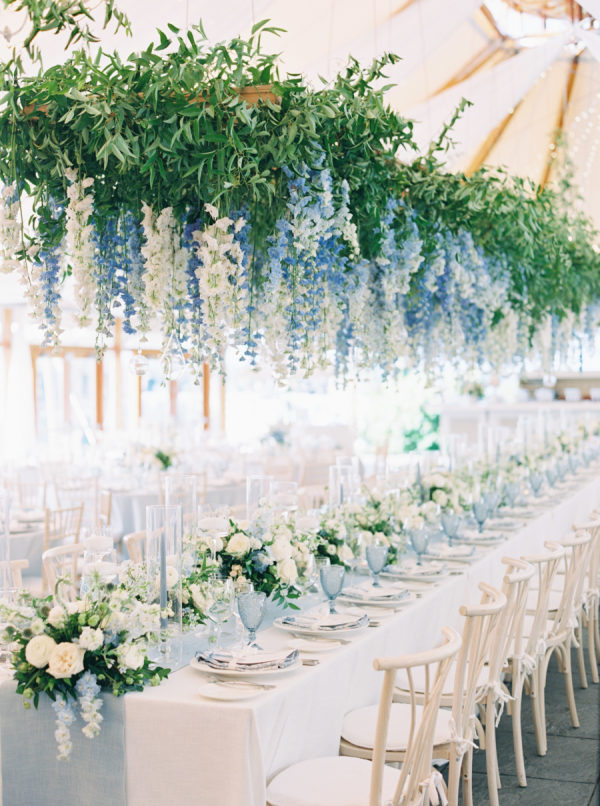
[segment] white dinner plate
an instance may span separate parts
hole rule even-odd
[[[255,697],[265,692],[265,689],[258,685],[254,686],[249,681],[242,686],[235,686],[233,681],[230,683],[224,683],[214,682],[205,684],[198,689],[198,693],[203,697],[207,699],[221,701],[234,701],[247,700]]]
[[[379,597],[375,595],[366,598],[352,592],[339,594],[339,600],[349,604],[355,605],[362,608],[373,607],[387,607],[391,609],[401,606],[410,601],[410,593],[405,589],[398,592],[397,596],[383,596]]]
[[[298,656],[295,662],[283,668],[260,670],[232,669],[218,669],[194,658],[190,662],[190,666],[196,670],[206,674],[222,677],[229,677],[234,678],[238,677],[247,678],[253,678],[267,676],[278,676],[283,675],[295,670],[301,666],[301,658]]]
[[[419,567],[415,565],[404,567],[401,565],[387,567],[383,574],[387,578],[392,578],[404,581],[434,583],[448,575],[449,571],[447,565],[441,561],[430,561]]]
[[[427,557],[444,561],[445,562],[454,560],[464,562],[469,562],[477,558],[474,546],[461,545],[433,544],[428,547]]]
[[[283,617],[279,617],[273,622],[274,626],[287,631],[303,635],[325,636],[330,637],[335,641],[335,637],[342,637],[355,634],[368,626],[369,620],[367,615],[363,613],[362,616],[355,626],[336,629],[333,630],[317,626],[319,621],[315,620],[315,626],[312,627],[307,624],[289,624],[283,622]]]

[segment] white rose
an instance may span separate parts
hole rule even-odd
[[[37,668],[44,668],[48,663],[51,655],[57,643],[49,636],[45,635],[37,635],[28,642],[25,651],[25,655],[28,662]]]
[[[41,618],[36,618],[31,622],[30,626],[31,632],[35,635],[41,635],[44,631],[44,623]]]
[[[55,646],[50,656],[48,664],[48,673],[57,679],[70,677],[82,671],[84,667],[83,661],[85,650],[77,645],[70,642],[62,642]]]
[[[344,524],[340,524],[338,531],[338,537],[343,540],[345,539],[347,535],[347,531],[345,526]]]
[[[388,545],[389,543],[388,537],[382,532],[379,531],[374,533],[373,537],[374,541],[378,542],[379,544]]]
[[[442,508],[446,506],[448,502],[448,497],[446,493],[442,490],[438,489],[433,492],[432,497],[433,501],[437,504]]]
[[[352,549],[346,544],[344,544],[339,547],[338,552],[338,556],[340,560],[344,563],[346,563],[352,560],[354,556]]]
[[[301,516],[296,519],[296,526],[299,531],[304,532],[309,532],[315,530],[317,530],[319,525],[318,520],[315,516],[309,515]]]
[[[144,664],[145,656],[143,650],[136,644],[124,644],[118,649],[119,663],[121,667],[123,667],[134,670],[141,668]]]
[[[68,614],[71,615],[83,612],[85,608],[85,604],[83,600],[77,600],[73,602],[68,602],[66,605]]]
[[[104,634],[102,629],[94,629],[87,626],[83,628],[83,629],[80,635],[79,642],[79,646],[86,650],[94,651],[102,647],[104,640]]]
[[[251,538],[250,539],[250,545],[253,550],[257,550],[261,548],[262,547],[262,543],[260,539],[253,537]]]
[[[249,552],[251,546],[249,538],[245,534],[238,532],[230,538],[227,544],[227,552],[234,556],[238,556],[240,557]]]
[[[179,579],[179,574],[176,568],[171,565],[166,565],[166,583],[168,589],[172,589],[177,583]]]
[[[286,540],[290,543],[293,538],[293,534],[289,527],[280,525],[277,529],[276,535],[276,539]]]
[[[291,586],[297,579],[298,575],[296,564],[293,559],[285,559],[278,563],[277,567],[278,575],[282,582]]]
[[[203,612],[206,612],[210,604],[210,597],[206,595],[198,584],[191,584],[189,590],[195,608]]]
[[[50,611],[47,620],[50,625],[56,628],[62,627],[65,621],[66,617],[66,613],[64,609],[60,606],[54,606]]]
[[[271,553],[276,562],[277,562],[291,558],[292,554],[292,547],[289,540],[284,537],[278,537],[273,543],[270,548]]]
[[[435,502],[430,501],[422,505],[422,512],[425,518],[432,520],[436,516],[437,512],[437,506]]]
[[[412,517],[409,522],[409,528],[414,529],[421,529],[424,525],[425,522],[423,517],[418,515]]]
[[[360,533],[360,537],[362,545],[367,546],[373,544],[373,534],[370,532],[365,530]]]

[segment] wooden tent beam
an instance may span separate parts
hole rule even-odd
[[[495,129],[493,129],[484,141],[466,170],[465,173],[468,177],[473,174],[482,167],[489,155],[504,133],[516,112],[522,104],[524,99],[521,99]]]
[[[498,39],[490,42],[469,61],[454,74],[451,79],[442,86],[433,94],[434,96],[470,78],[485,66],[502,48],[503,42]]]
[[[579,63],[579,55],[575,55],[572,60],[570,69],[568,74],[564,97],[564,101],[560,106],[557,122],[552,135],[552,142],[550,146],[549,154],[540,184],[541,188],[545,187],[549,180],[556,155],[556,149],[563,132],[567,113],[571,99],[573,89]]]

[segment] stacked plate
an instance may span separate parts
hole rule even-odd
[[[369,622],[368,616],[363,612],[357,609],[345,609],[333,614],[324,615],[320,609],[306,612],[295,616],[285,616],[275,619],[274,625],[285,630],[300,634],[313,635],[342,635],[354,633],[368,626]]]
[[[428,545],[427,556],[433,558],[451,561],[470,562],[478,558],[474,546],[465,544],[457,545],[449,545],[445,543],[436,543]]]
[[[191,667],[203,672],[234,677],[238,676],[273,675],[284,673],[296,668],[301,664],[298,649],[270,651],[259,650],[236,653],[226,650],[206,650],[198,653],[190,663]]]
[[[385,584],[375,587],[371,583],[366,583],[351,587],[345,588],[339,599],[352,604],[359,605],[366,605],[378,607],[396,607],[411,601],[410,593],[405,589],[389,584]]]
[[[460,536],[454,539],[455,544],[464,544],[474,546],[492,546],[500,542],[505,539],[505,535],[499,532],[488,531],[480,532],[476,530],[467,530]]]
[[[385,576],[405,581],[436,582],[449,574],[448,567],[444,562],[435,560],[425,560],[421,564],[417,564],[417,560],[405,559],[398,564],[387,566],[384,572]]]

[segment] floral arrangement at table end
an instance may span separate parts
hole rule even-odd
[[[0,603],[0,618],[5,625],[3,640],[13,646],[13,676],[17,683],[16,692],[22,695],[25,708],[38,707],[40,695],[45,694],[52,700],[56,718],[56,737],[59,761],[68,759],[72,750],[71,727],[76,718],[75,704],[84,723],[82,732],[88,739],[99,735],[102,718],[102,690],[118,697],[129,691],[142,691],[146,685],[157,685],[169,675],[169,669],[151,664],[147,654],[147,645],[154,631],[158,616],[157,606],[140,603],[121,588],[98,586],[92,595],[68,603],[59,597],[37,598],[27,591],[20,592],[15,603]]]

